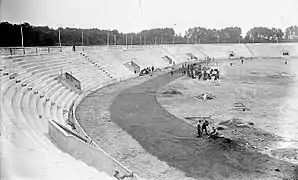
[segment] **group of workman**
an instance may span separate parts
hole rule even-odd
[[[205,120],[202,124],[202,122],[200,119],[199,122],[197,125],[197,135],[198,139],[200,136],[201,138],[204,132],[206,132],[204,133],[210,137],[208,138],[216,139],[219,135],[219,134],[214,126],[213,128],[212,126],[212,132],[208,133],[207,127],[209,126],[209,121]]]
[[[154,66],[150,67],[148,67],[143,69],[140,71],[139,76],[143,76],[144,75],[149,74],[155,70]],[[135,72],[136,74],[136,71]]]
[[[186,76],[185,75],[193,79],[194,79],[198,78],[198,80],[203,80],[203,81],[207,80],[211,80],[213,76],[215,82],[219,80],[219,70],[217,69],[212,69],[208,70],[208,68],[204,67],[203,68],[201,64],[200,63],[198,67],[196,64],[182,64],[182,76]]]

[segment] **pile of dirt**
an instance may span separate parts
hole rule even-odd
[[[203,100],[211,100],[217,98],[216,96],[209,93],[202,93],[202,94],[195,96],[197,98]]]
[[[282,158],[290,160],[298,161],[298,149],[292,148],[282,148],[284,149],[279,149],[271,150],[271,155],[275,157]]]
[[[183,94],[179,91],[175,90],[168,90],[166,91],[161,93],[161,94],[168,95],[179,95]]]
[[[242,122],[241,119],[237,118],[233,118],[233,119],[225,121],[219,123],[219,125],[222,125],[230,127],[236,127],[243,128],[247,128],[251,127],[249,125]]]
[[[211,118],[211,116],[200,116],[196,117],[185,117],[185,119],[195,121],[201,121],[210,120]]]

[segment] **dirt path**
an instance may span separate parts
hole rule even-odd
[[[82,106],[78,108],[77,113],[83,128],[105,150],[110,149],[109,153],[139,175],[147,179],[187,179],[187,177],[192,177],[196,179],[292,179],[298,177],[297,172],[298,168],[290,164],[270,157],[262,154],[252,149],[248,149],[226,139],[211,140],[204,137],[199,139],[194,138],[195,128],[163,110],[156,100],[156,92],[158,88],[180,77],[180,73],[172,77],[168,74],[150,79],[142,84],[125,89],[119,92],[110,107],[110,120],[113,122],[109,125],[105,122],[99,122],[98,116],[100,109],[95,107],[103,96],[95,93],[88,97],[83,101]],[[87,108],[87,115],[80,115]],[[150,161],[147,161],[149,156],[151,156]],[[157,158],[154,161],[152,156]],[[108,132],[103,131],[104,128]]]

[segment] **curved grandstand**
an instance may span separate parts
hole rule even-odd
[[[0,70],[1,74],[1,160],[5,166],[1,166],[1,178],[14,179],[81,179],[112,179],[117,170],[122,175],[128,175],[127,179],[141,179],[136,172],[130,177],[132,172],[99,147],[92,140],[84,131],[76,119],[74,113],[79,103],[89,94],[95,90],[120,82],[124,80],[137,77],[140,69],[154,66],[156,68],[165,69],[176,64],[175,68],[185,62],[202,61],[209,57],[222,61],[228,60],[232,51],[236,60],[241,57],[248,58],[298,58],[298,44],[239,44],[201,45],[174,45],[152,46],[136,46],[84,47],[83,51],[80,46],[74,51],[69,47],[57,48],[53,47],[45,48],[38,47],[34,48],[1,48]],[[289,55],[284,56],[283,51],[289,51]]]

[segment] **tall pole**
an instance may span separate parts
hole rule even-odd
[[[219,44],[219,36],[217,36],[218,40],[218,46]]]
[[[131,45],[133,45],[133,35],[131,35]]]
[[[116,34],[114,34],[114,45],[117,45],[116,38]]]
[[[279,43],[278,37],[276,37],[276,42]]]
[[[61,48],[61,34],[60,30],[58,30],[59,34],[59,45]]]
[[[127,34],[126,37],[126,47],[128,44],[127,39],[128,41],[127,36]]]
[[[83,30],[82,32],[82,48],[84,46],[84,42],[83,35]]]
[[[23,42],[23,30],[21,25],[21,43],[22,47],[24,47]]]
[[[175,43],[175,36],[173,36],[173,46]]]
[[[157,36],[156,38],[155,36],[155,46],[156,44]]]
[[[109,46],[109,33],[107,33],[107,46]]]
[[[254,36],[253,38],[253,43],[255,43]]]
[[[144,38],[144,44],[146,47],[146,35]]]

